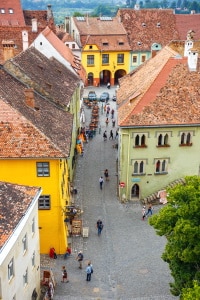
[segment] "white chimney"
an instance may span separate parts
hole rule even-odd
[[[22,32],[22,37],[23,51],[24,51],[29,48],[27,47],[29,46],[28,43],[28,31],[24,30]]]
[[[36,18],[32,19],[32,32],[38,32],[38,23]]]
[[[198,51],[194,49],[190,49],[192,50],[189,50],[188,57],[188,66],[190,71],[197,71],[198,54]]]

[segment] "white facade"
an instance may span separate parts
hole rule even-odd
[[[33,291],[35,290],[39,297],[40,289],[40,255],[39,242],[38,219],[38,199],[41,193],[40,189],[25,214],[20,221],[8,240],[0,250],[0,299],[5,300],[11,300],[32,299]]]
[[[38,36],[30,46],[30,47],[32,46],[34,47],[40,52],[48,58],[54,57],[56,59],[61,63],[68,69],[77,76],[77,74],[72,67],[70,62],[67,61],[54,47],[46,38],[41,32]]]

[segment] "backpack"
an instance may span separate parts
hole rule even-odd
[[[80,253],[78,255],[78,261],[82,261],[83,259],[83,255],[84,254]]]

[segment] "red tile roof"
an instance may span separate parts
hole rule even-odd
[[[33,200],[40,191],[40,188],[13,184],[4,182],[0,182],[0,253],[2,248],[9,239],[13,234],[16,228],[23,217],[25,215]]]
[[[50,27],[46,27],[42,32],[42,33],[51,44],[60,54],[63,58],[69,62],[76,73],[85,84],[86,78],[86,72],[81,63],[81,62],[78,57],[75,56],[69,47],[66,46],[49,28]]]
[[[120,80],[120,88],[118,91],[117,95],[119,106],[118,112],[119,126],[157,126],[161,125],[200,124],[200,115],[199,92],[200,72],[190,72],[188,68],[186,59],[180,56],[183,52],[184,44],[178,43],[172,43],[164,48],[153,58],[149,60],[140,67],[136,71],[132,72]],[[194,46],[200,50],[200,46],[197,42]],[[176,48],[178,52],[173,51]]]
[[[181,15],[177,14],[176,16],[175,14],[176,23],[176,27],[178,31],[180,40],[185,40],[187,35],[187,33],[189,30],[193,30],[195,33],[194,37],[196,41],[200,39],[200,14]]]

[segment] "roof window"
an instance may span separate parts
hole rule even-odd
[[[5,9],[3,8],[1,8],[0,11],[1,14],[5,14]]]
[[[160,27],[161,25],[159,21],[157,24],[157,27]]]
[[[142,23],[142,27],[146,27],[146,23]]]
[[[140,46],[143,44],[139,41],[138,43],[137,41],[137,45]]]
[[[15,11],[11,8],[8,9],[9,14],[13,14],[14,12]]]

